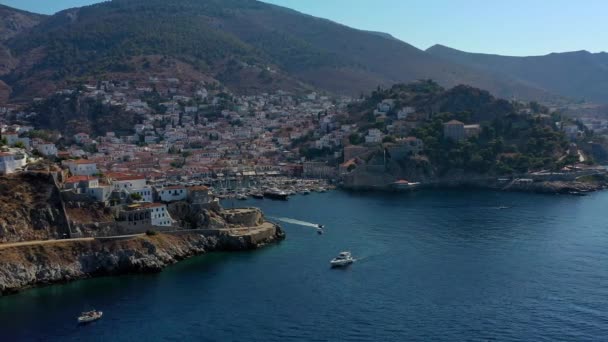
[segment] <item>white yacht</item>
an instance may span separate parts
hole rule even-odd
[[[345,267],[351,264],[356,260],[352,258],[351,252],[345,251],[343,252],[342,252],[336,257],[330,261],[331,266],[334,267]]]
[[[92,311],[84,312],[78,317],[78,323],[83,324],[89,323],[98,320],[102,318],[103,314],[103,312],[95,310]]]

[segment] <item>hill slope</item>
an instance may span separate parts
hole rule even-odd
[[[35,26],[44,19],[44,16],[23,11],[17,10],[0,4],[0,76],[8,73],[16,67],[18,63],[18,61],[12,54],[9,48],[4,44],[7,40],[30,29]],[[11,91],[10,87],[0,80],[0,103],[7,100]]]
[[[529,84],[534,87],[544,89],[550,92],[576,98],[608,103],[608,57],[608,53],[598,53],[594,54],[586,51],[581,51],[562,53],[553,53],[545,56],[515,57],[465,52],[440,45],[436,45],[426,50],[429,54],[443,59],[447,62],[450,62],[492,73],[499,77],[507,75]]]
[[[21,34],[10,40],[8,45],[21,62],[4,80],[15,88],[15,95],[29,95],[50,90],[67,80],[119,70],[129,70],[129,59],[134,56],[163,55],[175,57],[196,67],[199,71],[217,79],[236,91],[249,92],[270,89],[303,89],[306,83],[331,92],[356,94],[377,86],[431,77],[447,87],[463,83],[478,86],[505,97],[554,99],[549,93],[508,77],[497,77],[478,70],[444,61],[412,46],[382,34],[358,30],[281,7],[250,0],[115,0],[96,5],[64,11],[48,18],[29,32]]]

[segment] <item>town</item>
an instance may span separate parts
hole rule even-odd
[[[359,104],[363,100],[312,93],[297,95],[282,91],[272,94],[237,96],[215,83],[184,82],[176,78],[151,77],[143,81],[97,81],[95,85],[80,85],[72,89],[59,90],[51,97],[56,101],[90,101],[138,119],[130,129],[109,131],[96,136],[97,126],[85,133],[69,122],[61,130],[51,130],[38,124],[43,113],[29,111],[48,100],[39,98],[33,100],[34,106],[11,106],[0,109],[2,148],[0,155],[0,173],[47,172],[54,174],[62,195],[69,204],[94,202],[114,209],[113,218],[135,227],[141,219],[139,233],[149,226],[170,229],[187,226],[183,219],[173,218],[167,204],[186,201],[192,204],[205,205],[226,198],[245,199],[250,196],[263,198],[265,193],[284,196],[328,190],[338,184],[382,188],[387,186],[397,190],[414,188],[427,179],[413,172],[388,173],[387,160],[400,161],[408,158],[418,162],[427,160],[423,139],[411,134],[431,119],[428,111],[402,104],[392,98],[380,99],[367,116],[372,123],[365,125],[349,119],[350,106]],[[572,163],[558,173],[541,170],[511,179],[492,177],[498,181],[519,185],[541,180],[568,179],[604,173],[603,169],[585,165],[586,158],[602,150],[601,145],[590,142],[580,149],[575,142],[584,139],[585,129],[606,130],[606,122],[552,123],[552,117],[525,107],[520,112],[562,130],[571,142],[567,152]],[[453,119],[443,123],[443,138],[456,143],[482,134],[480,123],[467,124]],[[403,174],[408,175],[414,179],[404,179]]]

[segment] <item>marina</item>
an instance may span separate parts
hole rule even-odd
[[[161,189],[167,187],[183,186],[184,187],[207,185],[215,196],[220,199],[230,199],[245,200],[249,198],[261,199],[265,198],[283,200],[287,200],[290,196],[299,195],[308,195],[312,193],[322,193],[330,190],[334,190],[337,187],[329,181],[324,179],[310,179],[280,176],[238,177],[223,177],[194,179],[188,180],[176,180],[170,181],[163,179],[159,179],[150,181],[151,186]]]

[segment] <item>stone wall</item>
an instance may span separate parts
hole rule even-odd
[[[263,223],[263,215],[260,209],[254,208],[243,208],[239,209],[227,209],[221,212],[222,216],[227,223],[232,226],[251,227],[257,226]]]

